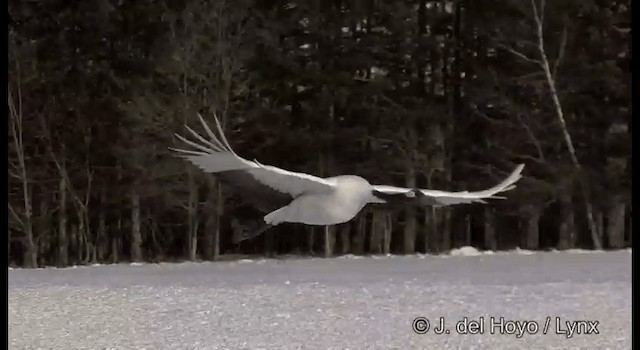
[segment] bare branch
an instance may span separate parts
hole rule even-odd
[[[531,0],[531,2],[533,14],[534,19],[538,27],[541,27],[544,21],[544,16],[545,0],[540,0],[540,6],[539,10],[536,5],[535,0]]]
[[[8,205],[9,211],[17,222],[24,228],[24,223],[23,221],[13,208],[13,206],[9,203]]]
[[[71,194],[75,204],[81,209],[79,210],[86,211],[86,207],[74,189],[67,172],[65,167],[61,164],[58,158],[53,150],[52,141],[50,132],[45,120],[44,116],[40,113],[40,121],[44,136],[47,141],[47,150],[56,167],[58,170],[59,174],[65,182],[67,186],[68,190]]]
[[[21,180],[24,211],[24,220],[20,219],[9,204],[10,211],[21,224],[28,237],[28,242],[32,244],[32,218],[31,195],[29,189],[29,183],[25,159],[23,137],[23,118],[21,86],[19,76],[19,63],[17,63],[17,72],[18,76],[17,83],[17,90],[18,108],[16,109],[13,95],[10,85],[8,88],[8,104],[10,112],[9,118],[12,129],[12,135],[16,152],[18,159],[18,166],[16,170],[19,172],[17,178]]]
[[[20,167],[19,164],[16,164],[16,161],[12,159],[9,159],[8,162],[8,166],[10,173],[12,170],[16,171],[20,171]]]
[[[9,176],[18,180],[22,180],[22,176],[19,174],[13,171],[9,170],[8,169],[8,174]]]
[[[513,78],[514,81],[527,80],[525,79],[535,78],[539,76],[540,76],[544,77],[544,73],[539,71],[535,71],[537,72],[534,72],[520,76]]]
[[[502,48],[524,60],[528,62],[533,63],[537,65],[542,65],[542,63],[540,60],[531,58],[524,54],[510,47],[503,45],[501,45]]]
[[[13,99],[13,94],[10,86],[8,89],[8,105],[10,112],[10,122],[12,130],[12,136],[18,158],[18,164],[20,171],[24,165],[24,159],[22,139],[22,116],[16,109]]]
[[[497,119],[489,117],[486,113],[480,111],[477,107],[473,107],[472,109],[476,115],[480,117],[482,119],[492,124],[501,125],[510,124],[510,121],[507,119]]]
[[[84,207],[85,209],[89,207],[89,204],[92,186],[93,175],[93,171],[87,168],[88,169],[85,169],[87,180],[87,186],[85,194]]]
[[[581,174],[582,168],[577,156],[566,122],[563,111],[556,88],[555,82],[544,46],[543,18],[544,0],[541,0],[540,8],[542,13],[539,13],[535,4],[535,0],[531,0],[532,7],[535,21],[537,26],[538,46],[543,71],[544,71],[558,119],[562,130],[566,145],[572,162],[579,175],[579,183],[584,197],[588,224],[595,250],[602,248],[593,216],[593,209],[588,194],[588,188],[585,180],[583,174]]]
[[[542,148],[540,142],[535,136],[535,135],[530,128],[527,123],[524,122],[521,117],[520,114],[517,114],[517,118],[527,133],[532,142],[536,148],[538,155],[538,161],[541,162],[545,162],[545,158],[543,154]]]
[[[387,96],[384,94],[380,94],[377,96],[390,104],[394,107],[398,108],[402,108],[402,105],[398,103],[391,98]]]
[[[552,76],[554,79],[556,78],[557,70],[560,64],[560,63],[564,56],[567,40],[568,24],[565,17],[565,23],[563,29],[560,45],[557,59],[556,60],[553,69]]]

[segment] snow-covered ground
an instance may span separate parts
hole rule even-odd
[[[631,250],[588,253],[584,251],[536,253],[520,250],[507,253],[478,252],[471,248],[462,248],[444,256],[402,256],[320,259],[245,259],[233,262],[87,266],[62,269],[9,269],[9,344],[11,349],[385,349],[485,349],[552,348],[631,349]],[[424,330],[424,318],[429,320],[430,326],[426,334],[416,334],[411,325]],[[447,332],[436,334],[442,316]],[[465,330],[484,334],[458,334]]]

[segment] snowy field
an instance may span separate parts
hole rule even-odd
[[[233,262],[93,266],[62,269],[48,268],[35,270],[9,269],[9,349],[459,349],[579,349],[631,349],[631,250],[615,252],[554,252],[540,253],[520,252],[479,254],[469,249],[446,256],[381,257],[320,259],[244,260]],[[445,332],[437,334],[441,316],[445,322]],[[424,320],[422,316],[431,322],[425,334],[416,334],[425,330]],[[476,334],[458,334],[465,330]]]

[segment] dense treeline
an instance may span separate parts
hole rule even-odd
[[[305,1],[106,0],[26,2],[9,2],[8,163],[9,263],[28,267],[106,262],[182,259],[219,259],[221,255],[240,253],[300,253],[341,254],[443,252],[457,246],[472,245],[483,249],[617,248],[631,245],[630,48],[630,0],[572,0],[557,2],[510,0],[437,0],[391,1],[367,0]],[[210,120],[217,113],[236,152],[268,164],[324,176],[355,173],[377,183],[456,190],[485,188],[500,180],[519,163],[526,163],[524,178],[506,200],[484,205],[418,209],[410,206],[399,212],[369,207],[350,223],[328,228],[282,225],[253,240],[235,245],[230,241],[237,222],[261,217],[227,186],[168,153],[184,123],[197,126],[197,111]]]

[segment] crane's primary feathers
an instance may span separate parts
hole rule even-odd
[[[471,192],[467,191],[451,192],[437,190],[397,187],[385,185],[372,185],[362,177],[351,175],[322,178],[303,173],[290,171],[273,166],[261,164],[256,160],[250,161],[241,157],[234,152],[226,138],[217,117],[215,119],[217,135],[211,130],[199,113],[199,119],[210,140],[207,140],[185,124],[186,129],[198,142],[192,141],[176,133],[176,137],[196,150],[169,148],[207,173],[213,173],[227,182],[232,184],[257,207],[268,214],[264,218],[264,226],[257,230],[255,234],[241,235],[242,238],[250,238],[262,232],[267,228],[284,222],[301,223],[312,225],[329,225],[347,222],[357,215],[367,203],[386,203],[399,200],[410,200],[419,205],[441,206],[470,203],[486,203],[485,199],[503,199],[497,194],[513,189],[520,178],[524,165],[520,164],[507,178],[497,185],[486,190]]]

